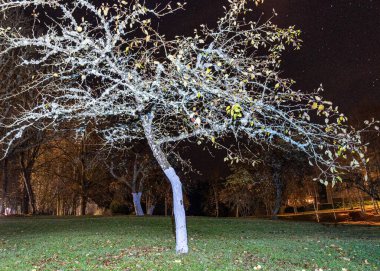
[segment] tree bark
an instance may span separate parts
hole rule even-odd
[[[88,200],[87,196],[83,195],[81,195],[80,202],[80,215],[82,216],[86,215],[86,209]]]
[[[170,183],[172,188],[173,198],[173,207],[175,220],[176,236],[176,252],[179,254],[183,254],[188,253],[187,228],[186,225],[186,219],[183,196],[182,191],[182,184],[174,169],[171,166],[161,148],[158,144],[156,144],[152,130],[152,116],[144,116],[142,119],[143,126],[146,138],[154,156],[167,177]]]
[[[276,190],[276,194],[273,211],[272,212],[272,219],[276,219],[278,218],[277,216],[281,208],[282,203],[283,185],[280,174],[279,172],[274,172],[273,177],[273,182]]]
[[[141,205],[141,200],[142,192],[132,192],[133,202],[136,216],[144,216],[144,212]]]
[[[22,211],[21,209],[22,214],[27,215],[29,212],[29,198],[26,187],[25,188],[25,184],[23,181],[22,194]]]
[[[1,211],[0,213],[4,215],[5,209],[8,205],[8,184],[9,180],[8,169],[8,158],[5,158],[2,162],[2,196]]]
[[[313,186],[314,196],[313,205],[316,217],[318,223],[320,222],[319,213],[318,214],[319,210],[318,199],[318,195],[317,191],[315,187],[315,185],[313,182]]]
[[[218,217],[219,217],[219,203],[217,189],[216,190],[215,185],[212,186],[214,196],[215,204],[215,213],[216,211],[215,216]]]
[[[34,193],[31,182],[31,172],[27,170],[23,172],[23,178],[25,187],[28,197],[28,203],[30,208],[30,212],[32,215],[36,214],[37,210],[36,209],[36,202]]]
[[[170,167],[170,168],[164,170],[164,172],[171,184],[173,195],[173,204],[175,221],[176,235],[176,252],[181,254],[184,253],[188,253],[187,235],[186,220],[182,190],[182,184],[179,178],[176,174],[174,169]]]
[[[155,205],[150,205],[147,211],[148,216],[149,215],[153,215],[154,209],[155,209]]]

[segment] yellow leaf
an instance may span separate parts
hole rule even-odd
[[[315,101],[312,105],[312,109],[317,109],[318,107],[318,105]]]

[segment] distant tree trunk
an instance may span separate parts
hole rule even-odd
[[[142,192],[132,192],[133,202],[136,216],[144,216],[144,212],[141,205],[141,200]]]
[[[59,195],[57,196],[56,205],[56,216],[59,216],[60,214],[60,206]]]
[[[333,214],[335,222],[336,224],[337,220],[337,219],[335,207],[333,197],[333,192],[331,189],[331,202],[333,210]]]
[[[0,214],[4,214],[5,210],[5,209],[8,205],[8,184],[9,180],[8,169],[8,158],[5,158],[2,162],[2,197],[1,210]]]
[[[73,196],[72,201],[72,210],[71,215],[74,215],[74,217],[77,213],[77,196]]]
[[[274,205],[272,211],[272,219],[278,219],[278,215],[281,209],[283,198],[284,185],[282,177],[283,165],[283,161],[279,159],[276,157],[272,157],[270,162],[271,164],[272,178],[272,182],[274,186],[275,190],[275,198]]]
[[[366,212],[365,205],[361,192],[361,190],[357,188],[359,203],[362,215],[363,214],[367,213]]]
[[[147,215],[153,215],[153,214],[155,207],[155,201],[154,197],[152,197],[149,195],[147,195],[146,198],[146,211]]]
[[[151,204],[148,209],[147,212],[148,215],[153,215],[154,209],[155,209],[155,205]]]
[[[275,194],[276,192],[274,206],[272,212],[272,219],[278,219],[278,215],[282,205],[282,199],[284,186],[282,181],[280,171],[279,173],[276,169],[275,172],[273,174],[273,182],[275,189]]]
[[[32,215],[36,214],[37,210],[36,209],[36,202],[34,193],[31,182],[31,172],[28,170],[24,170],[22,175],[24,182],[25,187],[28,197],[28,204],[30,208],[30,212]]]
[[[313,205],[316,217],[318,223],[320,222],[319,215],[318,210],[319,212],[318,201],[318,194],[315,188],[315,186],[313,182],[314,198]]]
[[[188,253],[187,229],[186,224],[186,219],[183,196],[182,189],[182,184],[178,176],[175,171],[171,166],[162,150],[160,146],[156,144],[152,130],[151,116],[145,116],[142,120],[146,138],[154,156],[171,184],[173,196],[173,207],[175,220],[176,238],[176,252],[180,254]]]
[[[268,205],[266,202],[264,203],[266,211],[266,215],[269,216],[270,214],[269,207],[268,209]]]
[[[29,212],[29,198],[26,187],[25,188],[25,184],[23,181],[22,192],[22,206],[21,210],[22,214],[27,215]]]
[[[238,218],[239,216],[239,205],[236,205],[236,210],[235,217]]]
[[[377,201],[374,200],[374,198],[371,198],[374,210],[375,215],[376,214],[380,214],[379,206],[378,205]]]
[[[137,216],[144,216],[144,212],[141,203],[142,192],[137,189],[138,170],[139,155],[137,154],[136,153],[133,169],[132,183],[131,185],[132,191],[133,203],[136,217]]]
[[[354,209],[354,205],[353,200],[351,193],[348,189],[348,187],[346,191],[347,193],[350,205],[350,210],[353,210]]]
[[[212,185],[213,192],[215,203],[215,216],[218,217],[219,217],[219,199],[216,187],[214,186],[216,185]]]
[[[345,211],[346,209],[346,204],[345,193],[342,193],[342,206]]]
[[[82,216],[86,215],[86,210],[88,199],[88,197],[84,195],[81,195],[80,200],[80,215]]]

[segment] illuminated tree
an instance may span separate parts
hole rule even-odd
[[[10,122],[0,125],[10,130],[0,139],[6,151],[30,126],[42,130],[57,130],[63,127],[74,127],[79,138],[89,122],[94,128],[94,132],[103,136],[105,144],[112,145],[139,140],[147,141],[158,163],[171,183],[176,229],[176,252],[188,253],[186,224],[181,182],[168,158],[173,146],[179,142],[193,139],[199,144],[208,141],[217,147],[226,149],[228,160],[240,160],[239,142],[279,148],[285,143],[304,153],[311,164],[320,170],[319,180],[325,183],[339,179],[338,173],[358,166],[364,156],[359,132],[344,124],[348,119],[321,96],[322,89],[307,93],[294,90],[292,80],[281,78],[279,67],[286,44],[298,49],[300,45],[300,32],[293,27],[279,28],[270,21],[259,23],[248,21],[243,17],[250,11],[247,0],[230,0],[224,16],[219,19],[214,30],[204,26],[191,37],[180,37],[169,41],[154,29],[152,21],[183,7],[181,3],[174,8],[168,5],[149,8],[141,1],[120,1],[111,6],[104,4],[96,6],[89,0],[68,1],[50,0],[1,0],[0,7],[3,11],[13,8],[39,7],[38,11],[47,14],[52,10],[60,15],[58,19],[52,20],[46,19],[46,31],[42,34],[31,33],[24,35],[17,29],[1,28],[0,39],[4,49],[0,54],[8,54],[20,47],[34,48],[37,58],[22,59],[21,65],[34,65],[41,72],[26,85],[23,92],[38,89],[37,105],[32,108],[26,108]],[[219,139],[232,135],[236,144],[224,146]],[[261,159],[257,157],[251,162]]]

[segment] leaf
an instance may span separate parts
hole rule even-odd
[[[325,106],[321,104],[321,105],[318,106],[318,111],[323,111],[325,108]]]

